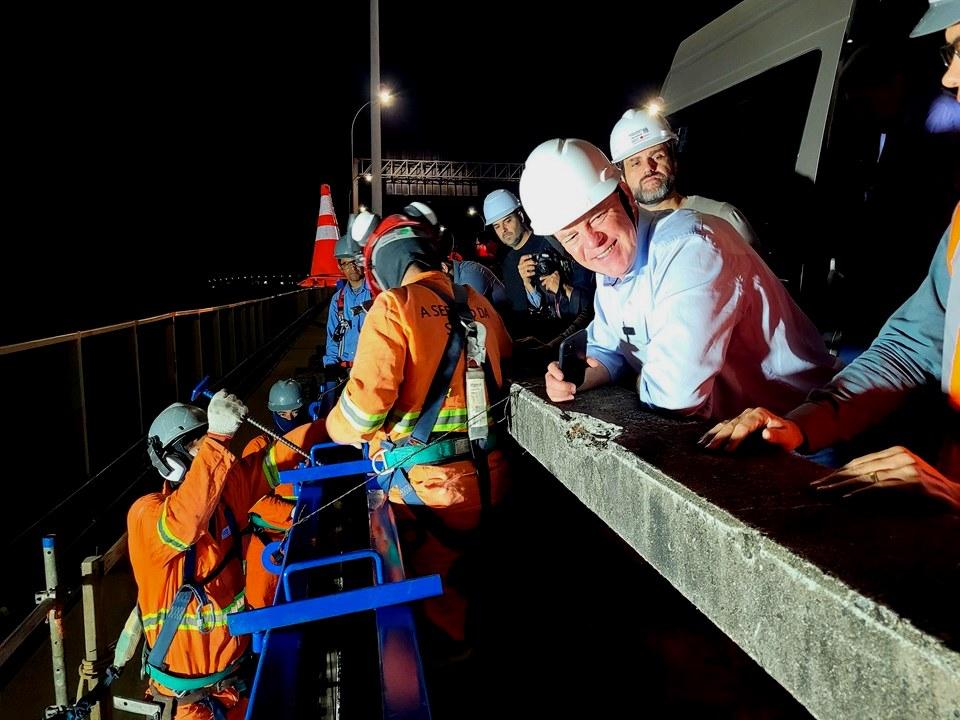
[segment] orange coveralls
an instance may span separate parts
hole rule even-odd
[[[384,438],[394,442],[412,434],[446,346],[450,309],[440,295],[449,299],[453,294],[450,278],[438,270],[417,274],[412,283],[379,294],[369,312],[359,339],[354,367],[337,405],[327,417],[327,429],[332,439],[342,444],[369,441],[371,457],[377,453]],[[444,595],[424,601],[424,612],[428,619],[454,640],[463,640],[466,603],[464,596],[448,583],[449,570],[463,549],[450,546],[418,525],[411,510],[402,508],[403,496],[396,487],[387,494],[395,509],[407,568],[414,576],[438,572],[444,580]],[[433,511],[445,527],[460,532],[477,528],[481,506],[477,470],[472,458],[432,465],[415,465],[408,471],[409,481],[421,501]],[[503,386],[502,361],[510,356],[512,342],[498,314],[483,296],[467,287],[467,303],[477,322],[486,326],[486,357],[498,387]],[[466,435],[465,362],[461,356],[432,433],[437,434],[452,432]],[[506,491],[507,469],[502,453],[495,449],[488,454],[492,502],[497,502]],[[416,543],[403,541],[412,535],[417,537]]]
[[[249,509],[249,521],[257,530],[246,538],[245,558],[246,572],[246,596],[249,607],[260,608],[272,605],[280,577],[266,570],[262,562],[262,553],[266,542],[279,541],[290,527],[296,500],[293,485],[279,483],[278,470],[285,470],[294,468],[303,458],[278,443],[273,443],[265,436],[259,436],[248,443],[244,451],[244,457],[249,450],[257,452],[266,447],[267,453],[264,458],[264,471],[273,487],[272,491],[259,498]],[[324,420],[320,419],[314,422],[296,427],[284,437],[308,452],[313,445],[329,441]]]
[[[220,442],[209,435],[204,438],[182,484],[173,491],[166,482],[162,492],[148,494],[134,502],[128,514],[128,541],[131,565],[138,588],[138,599],[146,642],[153,647],[183,579],[185,552],[190,545],[196,546],[195,578],[203,578],[216,568],[238,540],[232,538],[223,505],[227,505],[242,530],[248,511],[257,499],[270,492],[280,470],[295,467],[300,456],[279,444],[239,460]],[[204,587],[209,602],[198,619],[196,601],[192,601],[166,656],[169,674],[188,677],[206,676],[224,670],[239,661],[247,649],[248,637],[231,637],[226,626],[226,614],[246,608],[241,553]],[[247,701],[232,687],[212,694],[234,718],[243,718]],[[196,703],[177,706],[177,720],[209,720],[213,716],[207,707]],[[297,444],[312,426],[303,426],[292,432],[290,439]],[[163,695],[174,696],[172,690],[151,679],[151,687]],[[320,423],[319,433],[327,437]]]

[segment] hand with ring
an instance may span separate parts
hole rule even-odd
[[[941,499],[960,510],[960,483],[952,481],[907,448],[896,446],[879,452],[870,454],[854,459],[835,472],[811,483],[817,491],[845,491],[843,498],[849,497],[868,490],[888,488],[914,488]]]

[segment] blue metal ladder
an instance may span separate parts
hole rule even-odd
[[[281,576],[274,606],[228,615],[227,624],[232,635],[252,634],[254,651],[260,654],[250,694],[246,718],[306,717],[306,707],[316,702],[317,677],[304,672],[304,663],[316,665],[322,660],[310,643],[319,622],[371,610],[375,618],[382,715],[383,719],[427,720],[431,715],[410,602],[442,594],[441,580],[437,574],[410,580],[405,577],[393,514],[385,494],[371,475],[366,482],[369,547],[327,555],[316,546],[322,523],[329,521],[333,513],[316,511],[327,501],[326,487],[334,478],[345,478],[359,485],[372,468],[364,447],[363,460],[323,464],[323,457],[341,446],[329,442],[311,448],[312,466],[280,473],[280,482],[294,484],[297,502],[293,518],[308,518],[290,530],[281,567],[267,567]],[[332,566],[344,566],[369,562],[370,586],[317,595],[309,577],[319,569]],[[265,565],[276,548],[272,544],[263,553]]]

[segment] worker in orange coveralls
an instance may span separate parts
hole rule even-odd
[[[424,601],[423,611],[448,655],[469,648],[465,643],[466,598],[450,581],[450,568],[463,553],[479,523],[482,510],[500,501],[507,487],[507,467],[497,442],[490,409],[503,385],[502,362],[511,355],[511,341],[500,317],[484,297],[469,287],[454,285],[441,268],[442,257],[430,225],[404,215],[392,215],[383,220],[364,212],[351,221],[351,238],[364,247],[365,273],[375,298],[359,338],[355,363],[341,397],[327,418],[327,429],[333,441],[344,444],[370,443],[370,452],[381,472],[378,479],[394,506],[406,568],[416,575],[440,573],[444,586],[444,595]],[[476,339],[478,334],[485,352],[479,357]],[[467,387],[472,389],[470,404],[467,400]]]
[[[279,443],[274,443],[265,435],[260,435],[249,442],[243,452],[243,456],[267,446],[268,453],[264,460],[264,470],[274,489],[259,499],[249,510],[250,534],[245,551],[247,581],[246,586],[247,604],[252,608],[262,608],[273,604],[279,577],[265,568],[262,558],[265,546],[282,539],[291,526],[296,500],[293,485],[279,482],[279,475],[271,469],[276,467],[276,454],[289,452]],[[316,444],[329,440],[322,419],[310,424],[306,400],[301,386],[295,379],[282,379],[273,384],[269,393],[268,408],[272,413],[275,425],[280,432],[288,431],[285,437],[306,450]],[[293,465],[285,461],[279,469],[290,469]]]
[[[207,410],[175,402],[158,415],[148,430],[148,455],[165,482],[163,490],[137,499],[128,513],[129,556],[138,588],[138,600],[148,653],[144,668],[150,679],[149,694],[165,705],[165,717],[181,720],[214,720],[243,717],[245,706],[242,666],[248,644],[247,637],[231,637],[226,626],[226,614],[246,608],[241,557],[241,529],[236,519],[245,521],[249,508],[275,485],[279,470],[295,466],[299,456],[287,447],[266,448],[239,461],[226,447],[248,410],[237,397],[220,390],[211,400]],[[314,425],[297,429],[306,434]],[[291,433],[291,441],[304,440]]]

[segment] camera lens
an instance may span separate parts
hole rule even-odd
[[[536,271],[538,276],[543,276],[548,275],[558,270],[560,266],[557,258],[551,253],[542,253],[537,256],[536,263]]]

